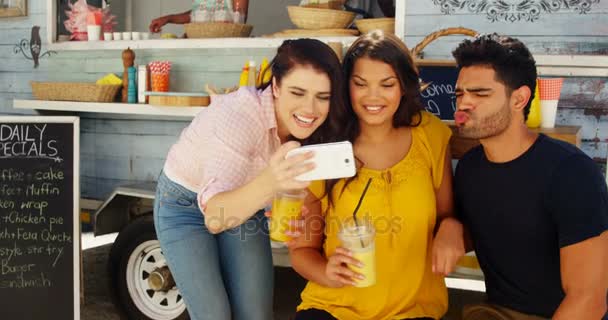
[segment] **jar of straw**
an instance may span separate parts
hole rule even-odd
[[[168,92],[170,87],[170,78],[171,62],[167,61],[154,61],[149,64],[150,72],[151,90],[155,92]]]

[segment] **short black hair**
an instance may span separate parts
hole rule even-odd
[[[524,119],[527,120],[532,100],[533,100],[536,87],[537,71],[535,61],[532,55],[528,49],[522,42],[517,39],[493,33],[478,36],[473,40],[464,40],[452,53],[459,68],[474,66],[487,66],[492,68],[495,72],[496,76],[496,80],[504,84],[507,88],[509,94],[522,86],[528,86],[531,91],[531,96],[527,104],[524,109]]]

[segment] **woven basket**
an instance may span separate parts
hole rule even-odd
[[[370,31],[379,29],[386,33],[394,34],[395,28],[395,18],[372,18],[370,19],[363,19],[355,20],[355,24],[359,31],[363,34],[370,32]]]
[[[456,27],[454,28],[448,28],[437,31],[432,33],[427,36],[418,44],[414,47],[411,51],[412,56],[419,59],[423,49],[429,44],[440,37],[444,36],[453,35],[464,35],[472,37],[478,36],[477,32],[471,29],[460,27]]]
[[[332,37],[355,36],[359,36],[359,31],[352,29],[318,29],[314,30],[304,29],[287,29],[270,35],[271,37],[280,38],[285,38],[308,37]]]
[[[118,92],[122,87],[122,85],[98,85],[94,83],[79,83],[57,82],[38,82],[32,81],[31,84],[34,97],[38,100],[74,101],[83,102],[113,102]]]
[[[293,24],[302,29],[342,29],[346,28],[351,24],[355,17],[355,13],[342,10],[338,10],[315,8],[296,6],[288,6],[288,14]]]
[[[322,3],[311,3],[304,5],[302,5],[303,7],[320,8],[328,9],[341,10],[343,9],[343,6],[346,0],[333,0],[335,1],[330,1]]]
[[[236,37],[249,37],[252,31],[253,25],[218,22],[198,22],[196,23],[189,23],[184,25],[185,31],[188,38],[213,38]]]

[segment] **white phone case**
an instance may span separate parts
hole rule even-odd
[[[314,151],[314,156],[310,161],[315,163],[315,167],[312,171],[299,175],[295,180],[304,181],[308,181],[334,179],[350,177],[356,175],[356,168],[352,145],[349,141],[344,141],[340,142],[305,146],[292,150],[286,155],[287,159],[291,156],[309,151]]]

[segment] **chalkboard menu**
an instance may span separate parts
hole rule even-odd
[[[78,182],[79,122],[76,117],[0,117],[0,319],[22,319],[42,320],[49,319],[79,319],[80,285],[80,239],[78,218],[79,190]]]
[[[454,66],[419,66],[420,76],[423,82],[430,85],[425,90],[421,92],[422,100],[426,110],[434,114],[443,120],[453,120],[456,107],[455,90],[455,86],[458,75],[458,69]]]

